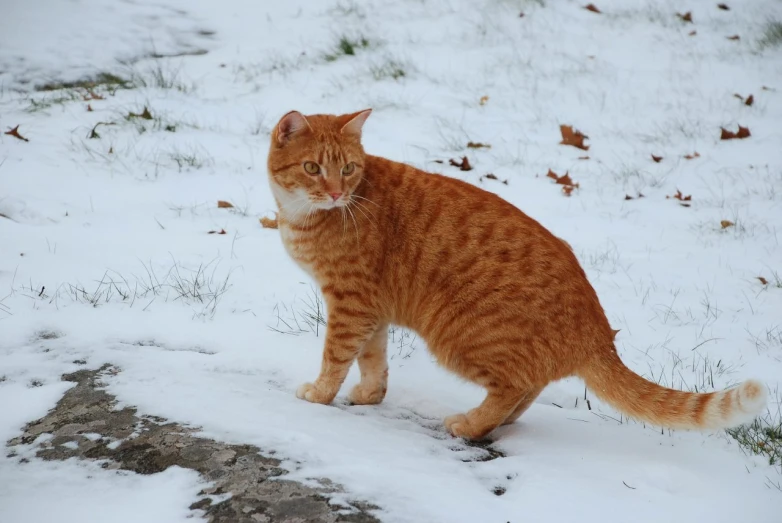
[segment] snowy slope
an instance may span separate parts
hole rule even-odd
[[[782,356],[782,46],[761,48],[757,42],[769,17],[782,20],[782,4],[772,0],[731,4],[726,12],[710,1],[601,0],[598,15],[571,1],[456,0],[337,2],[115,2],[88,0],[66,3],[40,0],[4,6],[0,23],[0,131],[17,126],[27,142],[0,133],[0,440],[7,441],[54,405],[67,387],[60,374],[111,362],[122,370],[106,384],[120,402],[148,413],[202,428],[204,434],[227,442],[255,444],[286,459],[293,479],[328,478],[344,486],[348,497],[375,503],[383,521],[506,522],[780,521],[782,469],[763,456],[750,455],[725,433],[664,432],[623,418],[591,396],[588,410],[581,381],[574,379],[551,384],[518,423],[495,431],[496,447],[507,456],[480,462],[483,452],[445,434],[442,417],[474,407],[483,391],[436,368],[422,341],[398,330],[392,337],[389,395],[378,407],[347,407],[344,396],[359,379],[355,368],[332,407],[297,401],[294,388],[317,375],[324,331],[307,318],[317,312],[317,292],[285,254],[276,230],[262,228],[257,218],[274,215],[265,166],[269,130],[285,111],[346,113],[372,106],[364,137],[367,151],[472,182],[511,201],[573,245],[618,334],[617,346],[626,364],[653,380],[682,389],[714,390],[754,376],[770,387],[769,419],[779,421]],[[184,521],[202,484],[191,471],[168,470],[165,477],[117,474],[86,463],[21,462],[2,453],[0,522],[45,521],[56,515],[79,522]],[[36,92],[33,87],[107,72],[135,82],[132,88]],[[562,123],[588,134],[588,152],[559,144]],[[579,183],[569,198],[546,174],[550,169]],[[720,127],[735,131],[740,124],[752,130],[749,139],[720,140]],[[340,54],[335,45],[343,35],[358,44],[354,55]],[[447,164],[465,154],[475,169],[464,172]],[[79,500],[56,508],[35,501],[46,497]],[[231,200],[235,209],[217,209],[217,200]],[[490,144],[491,148],[467,149],[468,141]],[[692,200],[668,199],[679,190]],[[693,24],[676,16],[691,10]],[[481,177],[490,172],[508,184]]]

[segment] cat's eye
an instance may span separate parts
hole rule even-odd
[[[347,176],[353,173],[355,169],[355,163],[351,162],[347,164],[342,168],[341,172],[343,176]]]
[[[316,175],[320,172],[320,168],[319,165],[313,162],[308,161],[303,164],[304,169],[307,173],[312,175]]]

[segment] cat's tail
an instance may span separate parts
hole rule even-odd
[[[593,358],[578,374],[598,397],[629,416],[659,426],[676,429],[718,429],[735,427],[751,421],[766,407],[766,387],[756,380],[748,380],[733,388],[711,393],[692,393],[666,388],[641,377],[626,366],[613,348]]]

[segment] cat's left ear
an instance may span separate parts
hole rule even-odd
[[[303,115],[297,111],[290,111],[283,116],[279,122],[276,129],[276,138],[279,145],[283,145],[289,141],[293,135],[306,129],[311,130],[311,127],[309,123]]]
[[[371,113],[373,109],[367,109],[348,115],[349,120],[341,129],[341,134],[346,135],[352,135],[358,138],[360,138],[364,123]]]

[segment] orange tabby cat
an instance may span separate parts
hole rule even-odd
[[[353,404],[377,404],[386,394],[388,370],[386,358],[387,329],[390,323],[416,330],[442,366],[485,388],[488,393],[482,404],[466,413],[446,417],[445,426],[455,436],[479,440],[501,424],[512,423],[525,411],[549,382],[573,375],[581,377],[596,395],[630,416],[664,427],[713,429],[734,426],[750,420],[765,406],[765,387],[752,379],[725,391],[696,394],[665,388],[642,378],[624,365],[615,349],[612,330],[594,290],[569,246],[505,200],[470,184],[365,153],[361,143],[362,126],[372,110],[345,115],[303,115],[293,110],[282,117],[272,133],[268,162],[270,184],[279,209],[279,229],[287,253],[320,284],[328,312],[327,330],[320,376],[297,389],[297,397],[326,405],[334,399],[355,359],[362,377],[349,396]]]

